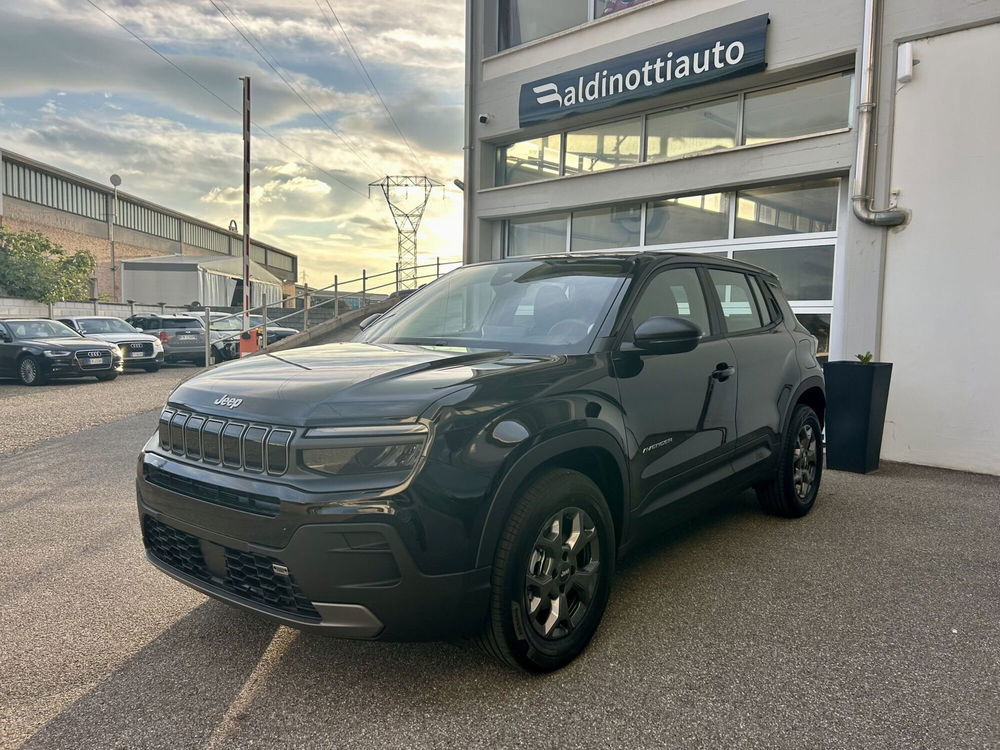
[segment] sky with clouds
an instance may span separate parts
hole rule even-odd
[[[253,143],[252,235],[298,254],[310,286],[329,285],[335,272],[342,278],[393,268],[396,257],[396,230],[381,194],[368,195],[368,184],[387,174],[427,174],[447,185],[429,200],[419,237],[420,262],[461,258],[462,195],[451,181],[461,176],[464,57],[464,0],[363,0],[93,0],[96,5],[169,58],[220,98],[205,91],[85,0],[24,0],[0,3],[0,147],[102,182],[114,171],[123,177],[123,191],[225,226],[242,212],[241,74],[252,76],[253,121],[278,139],[255,128]],[[400,136],[365,79],[351,44],[383,97],[412,151]]]

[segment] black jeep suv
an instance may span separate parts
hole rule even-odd
[[[473,633],[496,657],[532,672],[559,669],[581,652],[595,632],[608,600],[616,559],[646,535],[684,518],[722,496],[754,486],[765,511],[792,518],[806,514],[814,503],[821,479],[824,385],[813,338],[796,320],[772,274],[750,265],[703,256],[644,253],[610,253],[514,259],[463,267],[418,291],[366,326],[356,341],[298,349],[235,361],[188,380],[174,391],[138,463],[138,506],[148,559],[163,571],[200,591],[289,625],[346,637],[377,639],[429,639]]]

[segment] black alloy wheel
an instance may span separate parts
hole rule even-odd
[[[602,492],[592,480],[577,471],[559,468],[541,472],[518,494],[499,541],[494,559],[490,613],[478,640],[483,649],[510,666],[536,673],[550,672],[568,664],[585,649],[599,625],[609,597],[615,558],[615,536],[613,520]]]
[[[794,409],[782,441],[776,474],[772,480],[758,484],[756,488],[759,504],[765,512],[790,518],[801,517],[808,513],[814,504],[820,487],[823,467],[823,446],[821,438],[821,426],[814,410],[807,405],[799,404]]]
[[[575,506],[560,511],[543,524],[530,555],[527,566],[524,604],[530,622],[536,633],[547,639],[557,639],[567,636],[584,619],[596,592],[601,563],[600,546],[594,522],[586,511]]]

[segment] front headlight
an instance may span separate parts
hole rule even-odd
[[[159,339],[154,339],[153,344],[153,348],[154,352],[162,352],[163,348],[162,344]]]
[[[300,451],[301,463],[305,468],[325,475],[347,477],[371,477],[381,484],[388,486],[404,481],[412,472],[422,455],[427,433],[422,424],[393,427],[318,428],[307,432],[306,439],[318,439],[316,448],[305,448]]]
[[[63,350],[45,350],[43,353],[45,356],[55,358],[67,357],[71,356],[71,352]]]

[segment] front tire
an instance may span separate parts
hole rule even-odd
[[[615,558],[614,524],[601,490],[587,476],[568,469],[555,469],[541,474],[520,494],[498,544],[494,562],[490,614],[479,640],[484,649],[506,664],[534,673],[550,672],[568,664],[585,649],[599,625],[609,597]]]
[[[161,369],[161,365],[158,363],[154,364],[146,365],[144,368],[147,373],[156,373]]]
[[[819,420],[813,409],[800,403],[795,408],[783,439],[776,476],[770,481],[757,485],[756,490],[759,504],[764,512],[789,518],[797,518],[806,515],[814,505],[820,487],[823,465],[823,447]]]
[[[118,377],[118,373],[113,373],[111,374],[104,374],[95,376],[98,381],[103,382],[109,382],[114,380]]]
[[[42,370],[41,366],[36,358],[30,355],[25,355],[18,363],[18,375],[21,383],[28,386],[34,386],[43,385],[47,382],[48,377]]]

